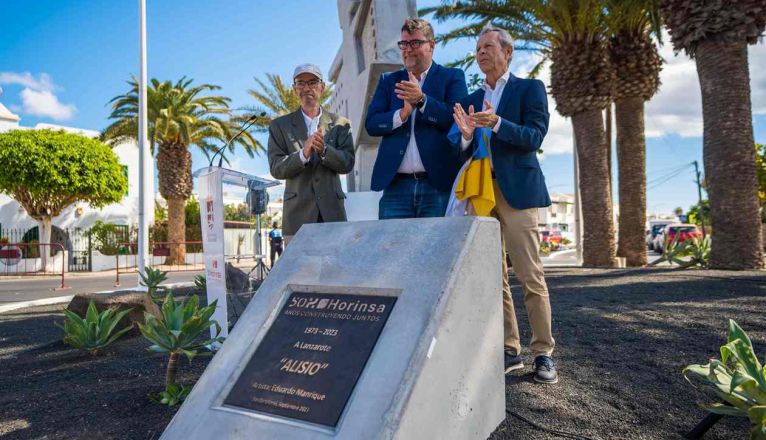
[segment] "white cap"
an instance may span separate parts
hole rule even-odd
[[[307,64],[302,64],[296,67],[294,71],[293,78],[294,80],[298,76],[304,73],[308,73],[313,75],[317,77],[321,81],[323,81],[322,73],[318,66],[310,63],[305,63]]]

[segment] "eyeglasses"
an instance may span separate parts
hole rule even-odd
[[[302,88],[309,87],[314,88],[318,86],[318,85],[323,82],[317,79],[312,79],[314,80],[305,81],[301,80],[295,81],[294,85],[298,88]]]
[[[398,47],[402,50],[404,50],[408,47],[409,47],[416,50],[417,49],[422,45],[429,42],[428,40],[423,40],[416,39],[412,40],[402,40],[397,42]]]

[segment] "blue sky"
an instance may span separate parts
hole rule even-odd
[[[32,1],[3,2],[2,37],[0,41],[0,85],[5,90],[0,102],[22,117],[21,125],[30,126],[43,122],[100,130],[108,125],[109,99],[128,90],[125,81],[138,72],[137,5],[136,0],[40,0]],[[232,98],[232,108],[255,104],[246,91],[256,86],[252,77],[264,78],[266,73],[276,73],[288,79],[296,63],[314,62],[326,73],[342,40],[335,0],[306,0],[260,1],[147,0],[149,76],[174,81],[185,75],[196,81],[221,85],[221,93]],[[667,44],[661,51],[668,62],[663,71],[661,92],[647,105],[647,170],[649,185],[647,208],[650,212],[670,213],[677,205],[686,208],[696,202],[696,188],[691,167],[666,182],[662,177],[695,159],[702,163],[702,132],[699,90],[694,63],[682,55],[675,57]],[[573,188],[573,160],[570,122],[556,114],[552,105],[551,130],[544,145],[543,169],[551,192],[571,192]],[[766,143],[766,50],[762,44],[750,49],[755,135],[756,142]],[[234,164],[238,169],[260,175],[269,173],[265,155],[251,159],[240,151]],[[465,42],[437,48],[434,60],[443,64],[472,50],[473,42]],[[524,75],[534,61],[530,55],[517,53],[510,69],[517,75]],[[204,157],[194,151],[194,170],[204,165]],[[436,24],[437,33],[450,29],[455,23]],[[439,0],[419,1],[419,7],[435,4]],[[545,71],[540,79],[548,80]]]

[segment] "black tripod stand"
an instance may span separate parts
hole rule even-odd
[[[248,272],[248,276],[255,272],[254,278],[262,282],[268,274],[270,269],[265,265],[265,255],[262,251],[261,222],[261,214],[256,214],[256,242],[255,257],[256,263],[254,267]]]

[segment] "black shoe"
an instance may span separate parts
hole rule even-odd
[[[504,350],[504,362],[505,368],[504,372],[507,374],[512,371],[524,368],[523,362],[521,356],[516,354],[509,350]]]
[[[554,361],[550,356],[540,355],[535,358],[534,363],[534,371],[535,369],[534,381],[539,383],[550,384],[554,384],[558,382],[558,377]]]

